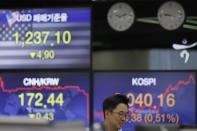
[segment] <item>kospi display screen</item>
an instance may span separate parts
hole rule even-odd
[[[38,119],[42,118],[48,120],[49,122],[72,121],[84,121],[88,127],[89,123],[89,73],[87,72],[26,72],[15,73],[7,72],[5,73],[0,73],[0,100],[1,98],[0,107],[0,115],[12,116],[23,115],[29,116],[31,118]]]
[[[0,69],[30,69],[49,68],[47,69],[56,68],[64,68],[68,69],[73,68],[89,68],[90,64],[90,21],[91,21],[90,17],[91,13],[90,8],[84,8],[53,8],[31,9],[20,9],[16,10],[0,9],[0,14]]]
[[[105,98],[114,94],[115,93],[120,93],[126,95],[129,99],[129,119],[127,123],[126,122],[123,128],[123,131],[134,131],[135,124],[140,124],[144,123],[149,124],[181,124],[185,123],[190,124],[195,124],[196,120],[196,74],[193,72],[94,72],[94,112],[94,122],[103,122],[104,118],[102,110],[102,103]]]

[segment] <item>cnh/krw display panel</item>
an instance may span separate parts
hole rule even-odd
[[[42,118],[47,120],[52,123],[70,121],[81,121],[85,122],[88,127],[89,123],[89,86],[90,88],[89,81],[89,72],[22,72],[24,73],[18,72],[7,72],[5,73],[0,73],[0,100],[1,98],[0,107],[0,115],[12,116],[25,115],[33,119],[40,119]]]
[[[9,9],[0,9],[0,69],[24,69],[55,68],[80,68],[90,68],[90,18],[91,12],[89,7],[80,8],[76,7],[77,8],[48,8],[26,9],[17,9],[13,10]]]
[[[94,113],[94,122],[103,122],[104,118],[102,108],[102,103],[105,98],[114,94],[115,93],[120,93],[126,95],[130,98],[129,107],[129,119],[127,123],[123,126],[123,131],[129,131],[134,130],[134,126],[137,124],[181,124],[185,123],[190,124],[195,124],[196,120],[196,76],[195,72],[94,72],[94,107],[93,105]]]

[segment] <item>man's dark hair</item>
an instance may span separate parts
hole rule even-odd
[[[105,111],[107,110],[112,111],[116,108],[118,104],[122,103],[127,105],[128,107],[129,99],[124,95],[118,94],[114,94],[114,95],[107,97],[103,102],[103,107],[104,119],[105,117]]]

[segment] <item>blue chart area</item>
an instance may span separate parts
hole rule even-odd
[[[187,123],[194,124],[196,120],[195,116],[196,116],[195,110],[196,102],[195,98],[196,96],[196,77],[195,73],[191,72],[97,72],[94,77],[95,85],[94,83],[95,91],[94,89],[95,94],[94,101],[94,109],[94,122],[103,122],[103,116],[102,107],[102,102],[106,97],[111,95],[115,93],[120,93],[124,94],[128,96],[130,100],[129,107],[129,121],[124,125],[123,130],[125,131],[130,130],[134,130],[135,124],[139,124],[143,123],[150,124],[160,124],[164,123],[173,124],[178,124]],[[99,95],[102,93],[102,97]],[[105,90],[105,92],[102,91]]]
[[[26,115],[32,118],[38,119],[43,118],[49,120],[50,122],[69,121],[84,121],[88,127],[89,123],[89,86],[88,73],[51,73],[43,75],[44,74],[28,73],[24,73],[15,76],[14,73],[9,74],[1,74],[0,81],[1,92],[0,93],[0,97],[2,101],[0,105],[1,109],[0,110],[0,114],[3,115],[13,116],[22,115]],[[39,78],[43,79],[44,78],[49,79],[50,77],[58,79],[57,85],[53,86],[39,86],[41,87],[35,86],[25,86],[26,75],[27,76],[34,78]],[[8,82],[12,80],[12,83]],[[19,83],[24,83],[22,84]]]

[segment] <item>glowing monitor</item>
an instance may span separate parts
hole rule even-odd
[[[7,72],[5,73],[0,73],[0,100],[1,98],[0,107],[0,115],[7,116],[14,116],[25,115],[31,118],[40,119],[44,119],[54,123],[59,122],[65,122],[82,121],[88,125],[89,125],[89,72],[25,72],[21,73],[17,72],[13,73],[14,72]]]
[[[0,69],[32,69],[49,68],[47,69],[56,68],[64,68],[68,69],[73,68],[89,68],[90,64],[90,8],[85,7],[83,8],[53,8],[17,9],[13,10],[9,9],[0,9],[0,14]]]
[[[195,72],[95,72],[94,75],[94,122],[103,122],[104,118],[103,119],[102,104],[103,100],[107,97],[115,93],[120,93],[128,96],[130,100],[129,105],[129,121],[123,126],[123,131],[128,131],[134,130],[135,124],[179,124],[186,123],[195,124],[196,120],[196,76]]]

